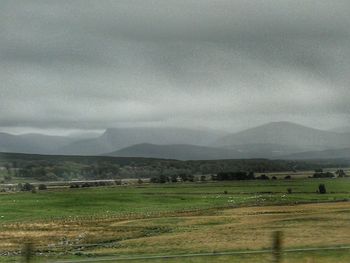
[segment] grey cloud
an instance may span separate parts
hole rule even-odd
[[[99,129],[121,125],[138,125],[203,126],[220,129],[237,129],[266,121],[287,120],[324,127],[350,124],[349,90],[350,50],[350,4],[346,1],[133,1],[28,1],[0,1],[0,92],[0,127],[64,128]]]

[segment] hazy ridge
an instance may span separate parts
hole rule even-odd
[[[286,158],[299,158],[303,159],[324,158],[350,158],[350,152],[345,149],[350,148],[350,133],[320,130],[288,122],[274,122],[235,133],[228,134],[223,132],[177,128],[109,128],[100,136],[93,138],[68,137],[37,134],[13,135],[5,133],[0,133],[0,151],[39,154],[88,155],[101,155],[135,157],[143,157],[164,158],[184,160],[194,160],[256,158],[267,158],[271,159]]]

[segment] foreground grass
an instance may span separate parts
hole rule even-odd
[[[66,189],[45,191],[34,194],[30,193],[0,194],[0,226],[2,234],[0,238],[0,251],[17,251],[24,242],[31,240],[44,256],[38,257],[42,262],[49,259],[45,256],[63,258],[83,258],[87,256],[101,257],[118,255],[173,254],[234,251],[241,251],[271,248],[271,233],[276,230],[282,230],[285,236],[284,247],[289,248],[350,245],[350,202],[330,202],[350,199],[350,180],[345,178],[322,180],[312,179],[240,182],[233,182],[193,184],[146,185],[139,187],[95,188],[85,189]],[[323,254],[319,252],[313,252],[319,260],[314,262],[350,262],[344,252],[327,251]],[[251,256],[223,256],[213,258],[213,262],[251,262]],[[285,262],[303,262],[311,252],[287,254]],[[206,258],[195,257],[193,258],[169,259],[168,262],[210,262]],[[321,195],[315,193],[319,183],[325,183],[329,194]],[[260,255],[258,263],[270,260],[271,255]],[[16,259],[15,257],[0,257],[4,261]],[[286,194],[286,188],[292,188],[294,194]],[[86,246],[86,244],[100,243],[96,246]],[[329,261],[321,261],[326,257]],[[151,262],[146,260],[139,262]]]
[[[350,246],[350,202],[345,202],[333,203],[311,204],[281,206],[247,207],[213,211],[208,215],[195,215],[191,214],[156,218],[125,220],[118,221],[105,219],[87,222],[58,222],[47,225],[38,223],[9,225],[3,234],[19,238],[26,232],[32,234],[33,241],[37,244],[45,238],[48,245],[54,241],[56,235],[64,234],[67,239],[72,234],[71,242],[80,234],[84,234],[84,243],[93,242],[104,242],[108,246],[90,247],[73,247],[60,248],[53,253],[36,257],[37,262],[53,262],[63,260],[88,259],[97,258],[95,262],[102,258],[133,256],[205,253],[215,253],[229,251],[246,251],[271,248],[271,234],[276,230],[282,230],[284,237],[283,245],[284,249],[303,248]],[[337,250],[285,253],[283,262],[348,262],[350,250]],[[270,262],[272,256],[270,252],[261,254],[223,256],[174,257],[166,261],[170,262]],[[134,262],[164,262],[159,259],[141,259]],[[3,262],[17,262],[11,257],[2,257]],[[123,260],[117,262],[129,262]],[[50,248],[46,244],[46,249]]]
[[[265,263],[269,263],[273,262],[273,256],[270,254],[257,254],[253,255],[246,255],[224,256],[203,256],[184,258],[151,259],[135,260],[121,260],[101,261],[100,259],[86,258],[87,262],[93,263],[104,262],[110,262],[127,263],[131,262],[140,263],[161,263],[165,262],[170,263],[176,263],[180,262],[189,263],[198,263],[217,262],[221,263],[225,262],[240,263],[250,263],[254,262]],[[282,254],[282,262],[285,263],[343,263],[350,262],[350,255],[349,250],[340,250],[338,251],[327,251],[307,252],[285,253]],[[32,260],[33,263],[52,262],[67,262],[77,260],[82,260],[85,258],[79,257],[72,257],[64,259],[61,257],[48,257],[46,258],[37,258]],[[21,262],[22,258],[20,257],[12,257],[10,258],[0,258],[0,262],[8,263]]]

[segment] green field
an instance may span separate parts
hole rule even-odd
[[[165,255],[191,253],[204,253],[269,249],[271,245],[271,234],[276,230],[282,230],[286,235],[285,248],[292,248],[342,246],[350,245],[350,178],[339,178],[335,179],[302,179],[286,180],[214,182],[197,183],[155,184],[146,184],[134,186],[120,186],[77,189],[51,189],[32,193],[28,192],[0,193],[0,227],[2,232],[0,246],[1,251],[16,253],[25,242],[33,242],[38,254],[36,260],[45,262],[51,259],[79,259],[95,257],[155,255]],[[314,262],[348,262],[350,251],[337,251],[319,252],[310,252],[286,253],[285,262],[306,262],[311,255],[319,260]],[[178,258],[168,259],[167,262],[249,262],[257,256],[261,262],[269,262],[271,254],[247,255]],[[315,193],[320,183],[326,184],[327,194]],[[13,256],[1,256],[0,260],[8,262],[19,259]],[[162,262],[143,259],[136,262]],[[287,193],[288,188],[292,188],[292,194]],[[98,244],[91,247],[85,244]]]
[[[68,189],[40,191],[34,194],[29,192],[9,193],[0,194],[1,205],[0,210],[1,222],[24,220],[44,220],[48,219],[91,216],[103,217],[108,216],[127,216],[132,213],[142,215],[163,212],[194,210],[216,207],[233,207],[251,205],[284,204],[294,203],[337,201],[350,198],[350,178],[342,179],[317,179],[265,181],[243,181],[231,182],[167,184],[163,185],[121,186],[106,188]],[[322,195],[315,193],[320,183],[326,184],[328,194]],[[287,188],[292,188],[292,194],[287,194]]]

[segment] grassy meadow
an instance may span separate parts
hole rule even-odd
[[[259,250],[271,248],[271,235],[276,230],[282,230],[284,237],[283,247],[287,249],[338,246],[350,246],[350,178],[324,179],[310,179],[301,177],[300,179],[285,180],[214,182],[163,184],[144,184],[132,186],[123,186],[71,189],[51,189],[32,193],[28,192],[0,193],[0,225],[1,233],[0,240],[1,262],[15,262],[20,259],[16,256],[24,243],[31,242],[35,248],[38,262],[49,262],[60,259],[73,260],[95,257],[159,255]],[[338,251],[323,251],[286,253],[283,262],[349,262],[349,249]],[[167,259],[167,262],[258,262],[270,262],[271,254],[254,254],[252,255],[232,255]],[[315,193],[320,183],[326,184],[327,194]],[[154,259],[142,259],[134,262],[162,262]],[[291,194],[286,193],[288,188],[292,190]]]

